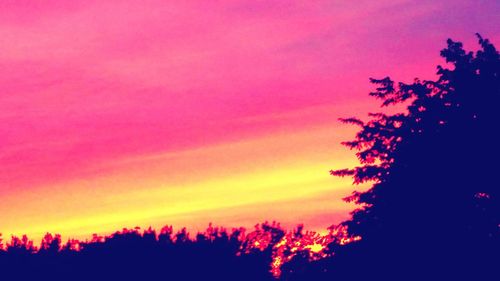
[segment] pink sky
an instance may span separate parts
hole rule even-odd
[[[353,129],[339,124],[336,119],[343,116],[362,115],[378,107],[366,94],[371,90],[367,77],[391,75],[394,79],[432,78],[437,63],[442,63],[438,56],[448,37],[465,42],[467,48],[475,48],[475,31],[498,43],[500,4],[496,1],[260,1],[154,1],[144,0],[96,1],[18,0],[0,2],[0,167],[0,230],[4,235],[26,233],[36,237],[45,231],[60,232],[69,237],[108,231],[124,226],[173,224],[198,229],[212,221],[219,224],[249,226],[266,219],[277,219],[289,226],[300,222],[313,229],[321,229],[346,217],[350,206],[339,200],[352,190],[349,179],[335,179],[328,175],[329,169],[355,165],[355,156],[338,143],[352,137]]]

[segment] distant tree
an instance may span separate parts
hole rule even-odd
[[[448,67],[438,66],[437,77],[435,81],[415,79],[411,84],[396,83],[388,77],[381,79],[369,79],[378,87],[370,95],[382,101],[382,107],[400,104],[407,104],[407,111],[396,114],[371,113],[368,122],[355,118],[340,119],[343,123],[353,124],[360,127],[355,139],[342,143],[348,147],[356,150],[361,165],[354,168],[331,171],[334,176],[352,176],[356,184],[368,182],[374,183],[366,192],[354,192],[344,200],[355,203],[360,207],[352,213],[352,218],[344,223],[352,234],[361,236],[362,240],[342,248],[332,260],[333,274],[340,278],[383,280],[499,280],[500,272],[500,182],[498,178],[500,165],[500,64],[499,53],[491,43],[478,34],[480,49],[476,52],[466,52],[461,43],[448,39],[446,48],[440,52]]]
[[[59,234],[53,235],[49,233],[46,233],[42,240],[40,248],[40,252],[46,253],[55,254],[61,249],[61,237]]]

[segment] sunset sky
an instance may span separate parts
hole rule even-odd
[[[288,228],[303,222],[307,229],[320,230],[347,217],[353,206],[340,201],[352,191],[351,180],[330,177],[329,169],[351,167],[357,163],[354,154],[339,143],[352,138],[356,128],[339,124],[338,117],[365,116],[366,112],[379,110],[378,105],[366,94],[372,89],[367,78],[390,76],[397,80],[411,81],[413,77],[433,78],[436,64],[442,63],[438,55],[448,37],[464,42],[467,49],[475,49],[475,31],[498,44],[500,37],[500,1],[445,1],[357,1],[313,0],[291,1],[258,0],[184,1],[145,0],[5,0],[0,2],[0,229],[4,237],[25,233],[37,239],[47,231],[60,233],[65,237],[85,237],[93,233],[105,233],[126,227],[172,224],[195,230],[202,229],[212,222],[218,225],[250,227],[265,220],[278,220]]]

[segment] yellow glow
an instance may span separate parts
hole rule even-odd
[[[350,166],[356,162],[349,153],[335,155],[328,147],[338,138],[327,127],[305,132],[276,134],[247,141],[227,143],[184,151],[124,159],[102,165],[113,168],[113,173],[40,188],[34,191],[20,192],[14,197],[5,199],[0,211],[7,213],[17,211],[16,215],[4,216],[1,227],[5,235],[26,233],[37,240],[47,231],[60,233],[65,237],[87,238],[93,232],[107,233],[125,227],[172,224],[177,227],[186,226],[192,229],[201,229],[211,221],[218,224],[250,227],[259,221],[276,219],[290,224],[304,222],[325,227],[336,221],[321,221],[317,212],[332,213],[331,220],[335,220],[335,214],[346,214],[349,206],[341,201],[341,197],[349,193],[350,180],[331,177],[328,172],[331,168]],[[12,208],[17,204],[24,204],[24,208]]]

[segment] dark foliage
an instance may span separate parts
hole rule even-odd
[[[46,235],[38,250],[28,238],[13,237],[4,247],[0,238],[0,266],[2,280],[271,280],[281,266],[281,280],[500,280],[500,184],[497,178],[500,156],[498,137],[500,128],[500,55],[492,44],[478,35],[480,51],[466,53],[461,43],[450,40],[441,55],[447,61],[447,67],[438,66],[437,81],[423,81],[416,79],[411,84],[395,83],[389,78],[370,80],[378,87],[370,95],[381,100],[383,107],[400,104],[407,105],[407,111],[397,114],[372,113],[368,122],[355,118],[347,118],[340,121],[361,127],[355,139],[344,143],[348,147],[356,150],[361,166],[330,172],[336,176],[352,176],[356,184],[370,182],[373,186],[365,192],[355,192],[344,200],[358,204],[350,220],[331,228],[329,236],[321,237],[313,233],[303,233],[300,226],[295,232],[287,233],[276,224],[259,224],[253,232],[245,234],[243,229],[235,229],[231,232],[213,227],[191,239],[185,229],[174,234],[171,227],[166,227],[158,234],[153,230],[124,230],[107,237],[95,236],[88,242],[69,241],[62,246],[60,236]],[[319,251],[311,250],[319,244]]]
[[[297,275],[288,280],[315,280],[335,278],[339,280],[500,280],[500,184],[497,178],[500,157],[498,137],[500,133],[500,64],[499,53],[489,41],[478,35],[480,50],[474,53],[465,51],[460,43],[448,39],[448,47],[440,52],[450,68],[438,66],[436,81],[423,81],[416,79],[410,84],[401,83],[395,84],[390,78],[370,79],[378,87],[370,95],[382,101],[382,107],[398,104],[407,104],[407,111],[397,114],[371,113],[369,121],[365,122],[357,118],[340,119],[345,123],[353,124],[361,128],[355,139],[344,143],[348,148],[356,150],[361,165],[355,168],[331,171],[334,176],[352,176],[356,184],[367,182],[374,183],[366,192],[355,192],[344,200],[358,204],[359,208],[352,213],[352,218],[344,223],[352,234],[361,236],[363,240],[341,247],[335,246],[335,254],[332,258],[311,264],[307,274]]]
[[[143,278],[162,280],[274,280],[280,275],[282,266],[285,270],[285,275],[299,267],[304,268],[309,261],[321,259],[328,255],[325,245],[351,242],[344,226],[331,227],[329,235],[321,235],[310,231],[304,232],[303,227],[299,225],[296,230],[287,232],[277,223],[265,223],[256,225],[254,230],[247,233],[244,228],[236,228],[230,231],[210,225],[205,232],[199,232],[192,238],[185,228],[174,233],[171,226],[166,226],[158,233],[150,228],[143,231],[139,228],[123,230],[108,236],[101,236],[94,234],[90,241],[71,240],[63,244],[59,235],[46,234],[38,247],[25,236],[19,238],[14,236],[3,246],[0,234],[0,277],[10,280],[135,280]]]
[[[141,232],[137,229],[125,229],[107,237],[94,235],[92,240],[84,242],[72,240],[61,246],[61,236],[46,234],[38,250],[26,236],[20,239],[13,237],[0,253],[1,280],[198,280],[274,280],[270,270],[273,245],[285,234],[279,226],[264,223],[246,236],[243,229],[235,229],[231,232],[210,226],[205,233],[199,233],[192,240],[185,228],[173,234],[172,227],[164,227],[158,235],[152,228]],[[265,234],[270,234],[274,240],[258,249],[247,247],[248,236],[259,236],[261,229],[265,229]]]

